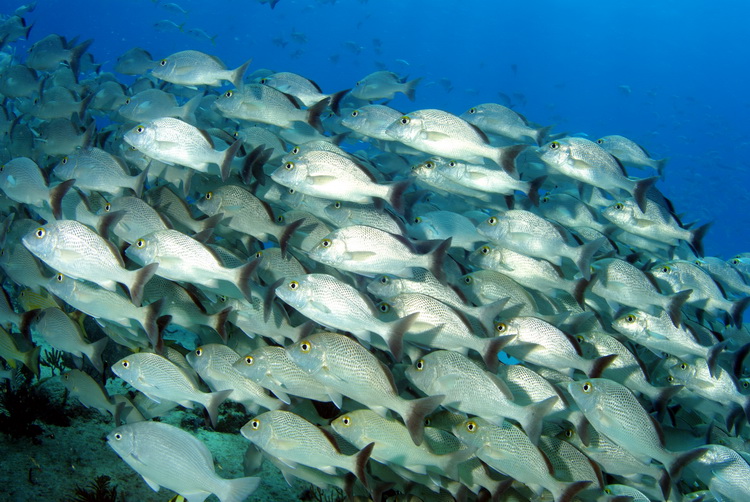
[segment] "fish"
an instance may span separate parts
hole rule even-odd
[[[193,50],[185,50],[170,55],[158,61],[157,65],[152,69],[151,74],[158,79],[175,84],[187,86],[221,86],[223,82],[228,81],[238,88],[241,86],[243,77],[252,60],[252,58],[234,70],[228,70],[222,61],[217,57]],[[187,32],[197,32],[194,28]]]
[[[107,435],[107,444],[129,465],[135,470],[154,491],[158,491],[162,486],[178,493],[188,500],[202,500],[214,493],[221,502],[241,502],[256,490],[262,479],[255,477],[248,477],[229,480],[219,477],[215,471],[213,456],[204,443],[189,433],[177,427],[161,422],[144,421],[117,427]]]
[[[338,114],[338,109],[339,103],[344,96],[349,90],[340,91],[334,94],[324,94],[318,84],[300,75],[289,72],[278,72],[262,77],[259,81],[260,84],[266,85],[274,88],[282,92],[293,96],[301,101],[304,106],[310,107],[320,102],[328,97],[330,106],[333,112]]]
[[[16,342],[9,332],[0,326],[0,357],[6,361],[12,368],[16,368],[16,362],[20,362],[30,370],[35,375],[40,375],[39,358],[42,347],[37,345],[28,350],[20,350]]]
[[[12,200],[34,206],[39,210],[51,210],[53,216],[58,219],[61,215],[61,206],[63,197],[75,182],[69,181],[50,187],[38,165],[31,159],[27,157],[17,157],[4,164],[0,165],[0,189]]]
[[[53,169],[52,173],[58,178],[64,181],[73,180],[76,187],[87,192],[96,191],[117,194],[125,188],[130,189],[136,196],[140,197],[148,172],[148,168],[135,176],[131,176],[128,168],[122,160],[98,148],[80,149],[72,154],[64,157]]]
[[[532,142],[541,145],[553,126],[543,127],[533,127],[524,116],[513,110],[497,103],[485,103],[470,108],[459,117],[476,126],[486,133],[501,136],[515,141]]]
[[[382,99],[392,100],[397,92],[403,93],[411,102],[415,100],[416,89],[422,79],[417,78],[407,82],[396,74],[392,72],[383,70],[374,72],[364,77],[360,80],[356,82],[355,86],[351,91],[351,95],[356,98],[368,101],[374,101]]]
[[[176,97],[172,94],[159,89],[146,89],[126,98],[123,105],[118,108],[119,115],[132,122],[147,122],[164,117],[174,117],[190,123],[195,123],[195,113],[201,103],[202,95],[195,96],[179,107]]]
[[[609,135],[599,138],[596,142],[625,165],[641,168],[651,168],[657,171],[660,177],[663,177],[663,172],[668,159],[652,159],[648,152],[644,148],[633,141],[621,135]]]

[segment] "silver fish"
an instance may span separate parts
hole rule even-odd
[[[229,81],[236,87],[240,87],[245,72],[252,61],[252,58],[234,70],[228,70],[222,61],[217,57],[193,50],[188,50],[175,53],[159,61],[152,71],[152,75],[165,81],[186,86],[197,86],[201,85],[216,86],[221,86],[224,81]]]

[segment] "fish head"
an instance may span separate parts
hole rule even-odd
[[[233,363],[233,366],[240,374],[257,382],[264,379],[266,376],[270,376],[270,369],[267,360],[266,354],[258,350],[257,350],[242,357]]]
[[[334,431],[341,436],[354,445],[364,444],[368,444],[373,441],[367,436],[368,416],[375,413],[368,409],[355,410],[350,411],[334,419],[330,424]]]
[[[430,357],[432,354],[428,354],[417,360],[405,369],[405,375],[408,380],[425,393],[439,377],[439,361],[434,357]]]
[[[568,391],[584,414],[588,416],[593,412],[606,413],[622,406],[617,401],[621,385],[604,378],[591,378],[589,379],[569,382],[567,386]]]
[[[147,152],[157,147],[156,130],[156,126],[152,123],[144,123],[134,127],[124,135],[123,139],[126,143],[139,150],[145,152]]]
[[[481,222],[477,226],[477,232],[495,242],[500,242],[507,236],[510,231],[510,224],[511,222],[499,215],[494,215]]]
[[[487,444],[490,430],[492,426],[489,422],[479,417],[474,417],[467,420],[464,420],[454,425],[452,429],[453,434],[464,444],[471,449],[478,449]]]
[[[283,281],[275,290],[275,295],[296,309],[304,308],[309,302],[313,300],[314,291],[312,289],[309,278],[302,276],[298,276]]]
[[[412,113],[411,115],[405,115],[396,120],[386,128],[385,133],[396,140],[405,143],[413,143],[419,140],[426,133],[424,120]]]
[[[136,445],[136,440],[134,432],[130,423],[116,428],[107,435],[107,443],[118,455],[124,459],[132,458],[137,456]]]
[[[438,168],[439,161],[436,159],[429,159],[426,161],[411,167],[410,176],[426,181],[429,180],[443,178]]]
[[[237,90],[227,90],[216,99],[213,104],[213,107],[223,115],[230,117],[235,117],[240,113],[242,109],[250,107],[255,108],[253,100],[244,99],[245,93],[238,92]]]
[[[563,139],[550,141],[537,149],[537,153],[542,161],[546,164],[552,167],[564,165],[570,161],[573,157],[571,143]]]
[[[298,160],[294,161],[289,161],[285,162],[271,174],[271,178],[278,183],[287,187],[298,189],[304,186],[309,172],[308,167],[304,161]]]
[[[241,435],[261,449],[265,449],[272,444],[278,439],[274,430],[275,417],[273,413],[265,412],[250,419],[240,430]]]
[[[367,291],[375,296],[379,298],[392,298],[402,293],[404,289],[403,282],[400,278],[387,274],[382,274],[375,277],[367,286]]]
[[[125,357],[113,364],[111,368],[114,374],[121,378],[123,380],[132,385],[140,378],[140,370],[138,360],[135,353]]]
[[[620,202],[616,202],[605,208],[601,211],[603,216],[608,220],[618,225],[629,224],[635,224],[636,220],[636,215],[635,211],[636,207],[631,201],[624,201]]]
[[[314,335],[299,341],[286,349],[289,356],[292,360],[295,363],[304,371],[311,374],[315,374],[323,370],[327,367],[327,351],[325,339],[319,336]]]
[[[485,244],[479,247],[469,254],[469,263],[485,269],[493,269],[503,263],[502,250],[498,247]]]
[[[513,335],[517,336],[522,333],[523,327],[523,322],[522,318],[511,318],[505,320],[499,321],[494,323],[494,327],[493,331],[495,336],[509,336]]]
[[[308,252],[308,256],[314,260],[332,266],[337,266],[350,259],[350,254],[348,253],[345,239],[336,238],[333,232],[319,242]]]
[[[345,116],[343,118],[341,121],[341,125],[355,131],[368,130],[368,116],[365,110],[361,109],[354,109]]]
[[[635,310],[627,313],[615,319],[612,324],[613,329],[629,337],[637,337],[644,333],[648,327],[648,322],[647,315],[643,312]]]
[[[190,365],[199,375],[206,371],[211,362],[211,357],[210,350],[202,346],[200,346],[186,355],[186,360]]]
[[[77,165],[77,156],[73,155],[71,156],[64,156],[57,165],[53,168],[52,172],[54,175],[62,180],[67,180],[75,178],[74,170]]]
[[[671,384],[679,384],[688,386],[697,378],[697,366],[681,360],[676,360],[667,367],[667,382]]]
[[[70,298],[73,294],[76,288],[77,283],[75,279],[69,278],[61,273],[57,273],[47,281],[46,287],[49,292],[61,298]]]
[[[158,261],[158,247],[157,242],[152,233],[151,234],[138,239],[125,250],[125,254],[141,266],[145,266]]]
[[[22,237],[22,244],[33,254],[43,260],[47,260],[53,257],[58,251],[58,247],[60,239],[60,233],[54,221],[43,226],[38,227],[30,231]]]
[[[657,281],[661,285],[667,285],[677,291],[681,289],[680,269],[669,262],[664,262],[655,265],[648,271]]]
[[[222,198],[220,192],[208,191],[196,202],[196,207],[205,214],[212,216],[220,212],[222,207]]]
[[[340,201],[336,201],[325,207],[326,216],[339,227],[346,226],[351,217],[351,208],[348,207]]]
[[[175,72],[186,69],[185,65],[181,64],[182,61],[180,57],[173,57],[172,56],[159,60],[156,65],[151,71],[153,76],[159,79],[168,80],[170,76],[175,74]]]

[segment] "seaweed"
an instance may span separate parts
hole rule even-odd
[[[73,368],[75,366],[71,362],[70,356],[62,351],[53,348],[50,350],[45,350],[43,355],[40,361],[40,365],[45,366],[50,368],[53,377],[56,373],[61,374],[67,369]]]
[[[33,384],[21,374],[17,373],[14,379],[5,382],[0,393],[0,432],[15,438],[26,437],[38,442],[38,436],[44,432],[38,422],[61,426],[70,426],[70,421],[64,410],[64,400],[62,403],[52,400],[50,394],[37,383]]]
[[[322,489],[311,484],[309,488],[300,494],[299,498],[304,501],[321,502],[343,502],[346,498],[343,491],[335,487],[330,487],[326,489]]]
[[[65,499],[61,502],[118,502],[117,486],[110,486],[111,477],[104,475],[100,475],[85,488],[77,485],[72,496]]]

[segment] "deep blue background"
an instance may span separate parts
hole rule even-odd
[[[594,139],[607,134],[623,134],[645,146],[655,158],[669,157],[665,181],[658,186],[672,199],[685,221],[715,222],[706,240],[706,253],[725,258],[750,249],[747,187],[750,146],[747,135],[749,42],[745,1],[628,1],[614,2],[537,0],[533,2],[406,0],[343,0],[328,2],[281,0],[274,10],[252,0],[229,2],[177,1],[189,14],[175,13],[150,0],[40,0],[36,10],[26,18],[34,22],[31,43],[50,33],[96,39],[89,51],[111,71],[118,56],[135,45],[145,48],[157,59],[188,47],[217,55],[232,69],[252,57],[252,67],[295,72],[317,81],[326,93],[347,88],[382,64],[399,74],[424,78],[413,104],[401,96],[390,104],[406,112],[421,108],[441,108],[458,114],[479,103],[512,101],[516,110],[542,125],[556,124],[555,131],[585,132]],[[179,32],[157,32],[152,25],[165,18],[217,35],[215,45]],[[439,79],[449,79],[454,89],[449,93]],[[6,13],[16,5],[5,0]]]

